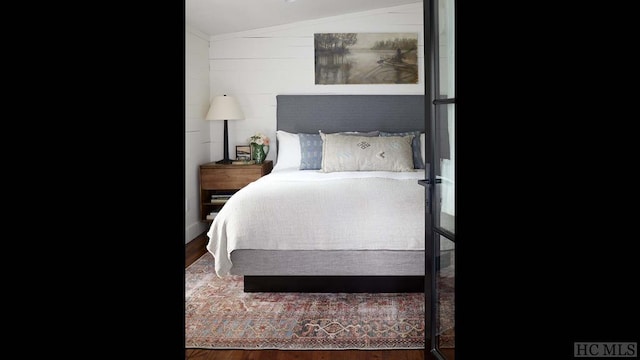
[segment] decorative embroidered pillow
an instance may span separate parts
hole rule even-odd
[[[411,146],[414,135],[400,136],[373,137],[320,133],[323,143],[322,163],[321,172],[356,171],[414,171],[414,166]]]
[[[383,137],[392,136],[399,136],[414,135],[412,143],[412,149],[413,165],[415,169],[424,169],[425,167],[424,163],[422,160],[422,155],[420,137],[421,132],[419,131],[398,132],[394,133],[381,131],[379,135]]]
[[[300,170],[317,170],[321,169],[322,163],[322,156],[323,142],[319,134],[309,134],[299,133],[300,146],[301,152]],[[355,131],[351,132],[341,132],[342,135],[359,136],[375,137],[379,136],[379,131],[364,132],[359,132]]]

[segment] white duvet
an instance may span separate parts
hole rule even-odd
[[[423,170],[412,172],[394,172],[368,171],[323,173],[311,170],[281,170],[267,175],[241,189],[230,198],[215,218],[207,234],[209,238],[207,248],[215,258],[215,269],[218,276],[228,275],[232,265],[229,254],[235,249],[297,250],[424,250],[425,214],[425,190],[417,181],[425,177]]]

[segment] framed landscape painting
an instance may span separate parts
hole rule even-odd
[[[245,161],[251,160],[251,149],[249,145],[240,145],[236,146],[236,160],[247,160]]]
[[[417,51],[418,33],[314,33],[315,64],[315,84],[319,85],[336,84],[418,84],[418,76]]]

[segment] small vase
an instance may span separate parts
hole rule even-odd
[[[258,165],[259,164],[263,163],[269,151],[269,146],[267,145],[260,145],[253,143],[252,145],[251,143],[252,153],[252,157],[255,161]]]

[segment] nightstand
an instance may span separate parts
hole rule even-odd
[[[271,172],[273,165],[273,160],[266,160],[261,164],[244,165],[222,164],[212,162],[200,165],[199,173],[200,191],[200,211],[201,221],[210,222],[214,219],[207,219],[207,215],[213,212],[216,213],[224,206],[225,200],[227,198],[248,184]]]

